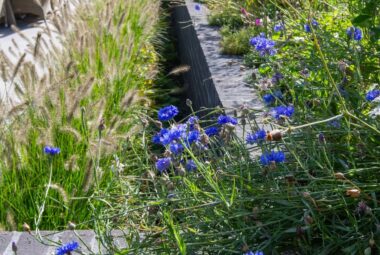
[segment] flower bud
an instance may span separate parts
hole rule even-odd
[[[279,130],[272,130],[271,132],[267,131],[267,135],[266,139],[269,141],[280,141],[282,139],[282,135],[283,136],[281,131]]]
[[[190,99],[186,99],[186,104],[188,107],[192,107],[192,101]]]
[[[343,173],[339,172],[338,172],[334,174],[335,178],[341,180],[346,180],[346,179]]]
[[[70,221],[68,223],[68,229],[70,230],[74,230],[76,228],[76,224]]]
[[[31,233],[30,226],[26,223],[24,222],[23,226],[21,227],[23,227],[23,231],[30,233]]]
[[[359,197],[361,192],[359,191],[361,190],[355,189],[350,189],[346,191],[346,195],[347,195],[353,198],[357,198]]]

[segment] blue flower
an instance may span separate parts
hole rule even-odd
[[[370,102],[374,100],[378,97],[380,96],[380,90],[373,90],[369,91],[366,95],[366,97],[365,97],[367,101],[371,101]]]
[[[274,118],[278,120],[285,116],[286,117],[291,117],[293,115],[294,111],[294,107],[292,106],[279,106],[272,109],[271,113]]]
[[[196,163],[192,160],[188,160],[186,164],[186,170],[189,171],[193,171],[197,169],[197,167]]]
[[[266,136],[266,131],[262,129],[263,130],[258,130],[258,131],[252,134],[247,134],[246,141],[249,144],[253,144],[257,142],[258,143],[264,140],[265,140]]]
[[[251,252],[253,251],[249,251],[243,254],[244,255],[263,255],[265,254],[261,251],[259,251]]]
[[[171,158],[169,157],[165,158],[159,158],[156,162],[156,167],[159,172],[161,172],[161,173],[169,168],[171,164]]]
[[[189,128],[191,131],[194,130],[195,124],[197,124],[199,120],[200,119],[196,116],[192,116],[187,120],[187,124],[189,125]]]
[[[79,245],[77,242],[73,241],[71,242],[70,242],[57,248],[56,251],[56,255],[63,255],[68,254],[78,249]]]
[[[176,126],[174,126],[172,127],[169,132],[169,136],[170,142],[174,140],[183,139],[186,137],[187,125],[185,124],[180,124]]]
[[[309,33],[311,32],[311,28],[309,24],[304,24],[304,28],[305,32]],[[318,23],[314,18],[311,22],[311,25],[316,28],[317,28],[319,24]]]
[[[341,126],[341,124],[339,120],[335,119],[335,120],[330,121],[326,124],[329,126],[335,128],[340,128]]]
[[[280,82],[280,80],[284,78],[282,74],[278,72],[276,72],[272,77],[272,83],[276,83]]]
[[[56,147],[46,146],[44,148],[44,152],[45,154],[53,156],[59,154],[60,152],[60,148]]]
[[[282,24],[277,24],[274,26],[274,30],[275,32],[279,32],[283,30],[284,30],[284,25]]]
[[[172,105],[170,105],[160,109],[158,112],[158,119],[161,121],[168,121],[174,118],[179,112],[178,108]]]
[[[196,130],[192,131],[190,131],[187,138],[188,144],[192,144],[194,142],[198,141],[200,137],[200,132]]]
[[[179,143],[174,142],[172,143],[171,143],[169,147],[171,152],[176,155],[177,155],[181,154],[184,150],[184,149],[183,145]]]
[[[219,135],[219,129],[216,127],[210,127],[206,129],[205,130],[206,135],[210,137]]]
[[[220,115],[218,118],[218,124],[222,125],[227,124],[237,125],[237,119],[234,118],[229,116],[224,115]]]
[[[360,41],[362,38],[362,32],[360,28],[357,28],[352,26],[352,27],[347,28],[346,32],[349,38],[352,39],[357,40],[355,41]]]
[[[275,46],[275,42],[271,40],[266,38],[265,34],[261,33],[259,36],[253,37],[250,40],[250,45],[254,47],[255,47],[255,49],[261,56],[270,55],[274,55],[278,52],[277,51],[274,47]]]
[[[267,152],[261,155],[260,159],[260,163],[263,165],[269,165],[273,162],[277,163],[281,163],[285,161],[285,156],[284,152],[280,151],[270,151],[272,152]]]
[[[199,4],[195,4],[195,10],[200,11],[201,9],[201,5]]]
[[[169,135],[170,131],[167,129],[164,128],[160,130],[160,132],[153,136],[152,141],[153,143],[165,145],[169,144],[171,142],[170,133]]]
[[[268,105],[274,102],[275,101],[275,97],[271,94],[265,94],[263,97],[264,102]]]
[[[304,24],[304,28],[305,32],[310,33],[311,31],[310,25],[306,24]]]

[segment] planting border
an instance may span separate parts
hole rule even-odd
[[[231,114],[236,109],[245,104],[249,109],[262,110],[264,106],[257,92],[252,87],[248,87],[245,81],[250,72],[244,69],[242,57],[225,55],[221,54],[221,49],[220,44],[221,36],[219,32],[220,28],[209,26],[207,18],[209,11],[203,4],[198,11],[196,7],[197,3],[192,0],[186,0],[184,5],[176,6],[173,11],[173,19],[176,36],[177,35],[179,56],[181,64],[190,66],[190,71],[184,74],[185,83],[188,87],[188,96],[193,102],[194,107],[197,111],[203,107],[212,107],[221,106],[225,108],[227,114]]]

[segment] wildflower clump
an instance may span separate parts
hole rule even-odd
[[[271,55],[272,56],[276,54],[277,53],[277,49],[275,47],[276,43],[273,40],[267,39],[264,33],[261,33],[259,36],[253,37],[250,39],[250,45],[254,47],[254,48],[260,55],[261,56]]]

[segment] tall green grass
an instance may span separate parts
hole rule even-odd
[[[158,69],[157,64],[158,56],[154,48],[155,40],[158,40],[159,1],[139,0],[141,1],[83,1],[78,4],[74,13],[65,8],[52,18],[55,27],[62,36],[62,49],[56,49],[45,55],[43,50],[35,53],[35,61],[43,64],[48,71],[41,78],[32,64],[20,61],[14,69],[15,74],[20,80],[21,84],[16,84],[21,103],[2,114],[0,137],[1,162],[0,166],[1,178],[0,220],[2,229],[19,230],[25,221],[33,228],[48,229],[63,229],[69,221],[79,222],[78,228],[91,228],[92,209],[87,204],[87,196],[98,197],[93,191],[106,186],[109,180],[117,173],[110,170],[116,163],[115,159],[116,151],[122,159],[129,151],[120,146],[131,140],[131,136],[141,129],[141,122],[139,117],[151,103],[148,97],[153,88],[153,81]],[[60,147],[62,152],[51,160],[42,152],[45,145]],[[53,168],[52,183],[47,188],[50,169],[50,163]],[[41,40],[31,47],[44,49],[44,44]],[[108,206],[104,200],[97,199],[96,206]],[[42,215],[40,223],[36,226],[38,213]],[[47,199],[43,196],[49,187]],[[45,202],[45,208],[40,207]]]

